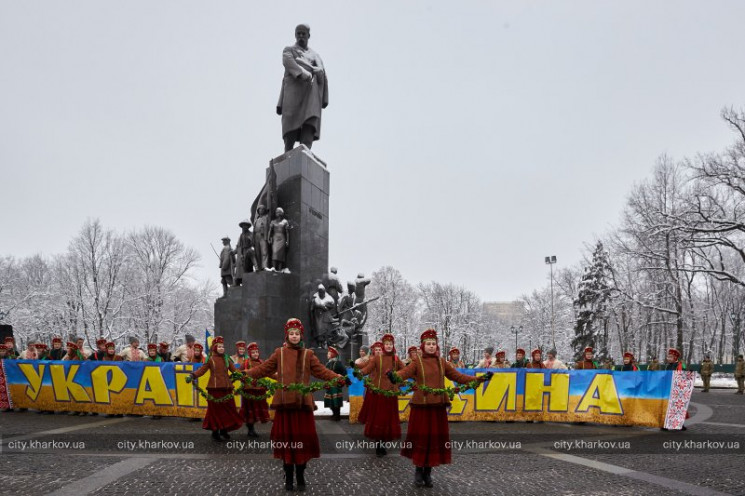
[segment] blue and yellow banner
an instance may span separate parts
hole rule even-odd
[[[693,386],[693,373],[666,371],[625,372],[605,370],[544,370],[516,369],[492,370],[494,374],[491,380],[474,389],[462,391],[454,396],[448,414],[449,421],[494,421],[523,420],[558,422],[591,422],[605,424],[679,428],[677,421],[680,416],[684,420]],[[363,403],[364,385],[357,379],[349,389],[350,403],[350,422],[356,422]],[[399,415],[402,421],[408,420],[412,395],[399,397]],[[468,375],[482,375],[486,369],[458,369]],[[446,386],[455,387],[450,381],[445,378]],[[675,399],[674,405],[669,401],[672,395]]]
[[[69,411],[190,417],[203,417],[207,406],[206,400],[200,396],[186,378],[202,364],[196,363],[167,362],[163,363],[145,362],[67,361],[1,360],[10,405],[17,408],[58,411]],[[209,376],[209,372],[197,380],[200,387],[206,388]],[[240,395],[236,395],[236,405],[240,406]]]
[[[463,390],[454,396],[448,414],[449,421],[491,421],[526,420],[556,422],[590,422],[619,425],[632,425],[678,429],[684,421],[693,388],[694,372],[654,371],[623,372],[606,370],[549,370],[507,369],[494,372],[493,378],[475,389]],[[207,402],[186,379],[200,364],[185,363],[1,360],[0,365],[0,403],[9,403],[11,407],[42,410],[194,417],[203,417]],[[354,377],[349,369],[350,422],[355,423],[363,402],[364,384]],[[409,420],[411,394],[399,397],[399,414],[402,421]],[[483,374],[484,369],[458,369],[465,374],[475,376]],[[209,372],[198,379],[198,385],[205,389],[209,379]],[[240,406],[241,396],[236,394],[236,407]],[[456,386],[446,379],[446,386]]]

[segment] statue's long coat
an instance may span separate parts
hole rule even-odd
[[[306,121],[315,127],[314,140],[320,139],[321,117],[322,108],[328,105],[328,83],[323,63],[319,55],[311,49],[295,45],[283,48],[283,65],[285,69],[278,105],[281,109],[282,115],[282,132],[283,136],[299,130]],[[313,74],[312,81],[304,81],[300,76],[305,73]],[[314,74],[313,67],[324,69],[321,73]]]

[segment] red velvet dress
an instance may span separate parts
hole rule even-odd
[[[270,420],[269,409],[266,399],[258,400],[254,400],[242,397],[240,415],[248,425],[258,422],[265,423]],[[241,370],[248,370],[254,366],[260,365],[263,361],[259,360],[246,359],[241,366]],[[246,393],[256,396],[260,396],[266,393],[266,388],[256,388],[254,389],[246,389]]]

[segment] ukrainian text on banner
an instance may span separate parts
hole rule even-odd
[[[70,411],[191,417],[203,417],[207,406],[206,401],[186,379],[200,364],[173,362],[160,363],[144,362],[69,361],[1,360],[9,402],[11,407],[55,411]],[[210,372],[198,379],[199,386],[206,389]],[[236,395],[236,406],[240,405],[240,395]]]
[[[679,429],[684,419],[693,387],[694,374],[690,372],[656,371],[623,372],[606,370],[550,370],[509,369],[494,371],[492,379],[473,390],[462,391],[454,396],[448,414],[449,421],[489,421],[526,420],[556,422],[590,422],[619,425],[633,425]],[[363,402],[364,386],[359,380],[353,379],[354,383],[350,388],[350,422],[356,422]],[[411,395],[399,397],[399,413],[401,420],[408,420]],[[462,373],[470,375],[482,375],[486,369],[457,369]],[[450,381],[445,378],[446,386],[455,387]]]

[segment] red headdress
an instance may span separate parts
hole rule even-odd
[[[378,341],[377,341],[370,345],[370,355],[374,357],[375,353],[374,349],[377,347],[381,349],[381,351],[383,350],[383,346],[382,342]]]
[[[587,347],[584,349],[584,353],[594,353],[594,351],[592,347]]]
[[[202,352],[204,348],[202,344],[198,343],[196,343],[193,345],[193,349],[196,351]]]
[[[236,349],[240,348],[241,347],[246,347],[246,342],[241,340],[239,342],[238,340],[235,344]]]
[[[633,361],[634,360],[634,356],[633,353],[629,352],[625,352],[623,355],[623,358],[629,358]]]
[[[41,350],[45,350],[49,347],[46,344],[42,343],[36,343],[35,346],[36,349]]]
[[[521,354],[525,355],[525,350],[521,348],[517,348],[516,352],[516,356],[517,354]]]
[[[339,354],[337,350],[332,346],[329,346],[328,349],[328,353],[330,353],[332,354],[332,358],[337,357]]]
[[[288,333],[290,329],[296,329],[300,331],[302,336],[304,336],[304,327],[302,323],[299,319],[295,318],[291,318],[285,323],[284,329],[286,338]]]
[[[216,336],[215,338],[214,336],[212,343],[210,347],[210,352],[215,353],[216,353],[216,348],[218,344],[224,344],[224,338],[221,336]]]
[[[456,353],[459,355],[461,354],[460,350],[456,347],[452,347],[449,351],[448,354],[448,358],[451,358],[452,355]]]
[[[503,350],[498,350],[495,356],[498,358],[501,356],[502,357],[506,357],[506,352]]]
[[[157,344],[153,343],[148,343],[147,346],[148,351],[152,349],[157,351]]]
[[[411,354],[412,352],[416,352],[418,349],[418,347],[416,346],[412,346],[408,348],[407,353],[407,354]]]
[[[395,339],[393,335],[389,333],[387,333],[382,336],[380,342],[384,344],[386,341],[390,341],[393,345],[393,348],[391,354],[395,355],[396,353],[395,343]],[[385,353],[385,349],[383,348],[384,353]]]
[[[672,354],[673,355],[675,356],[676,360],[680,358],[680,351],[674,348],[670,348],[668,351],[668,355]]]
[[[67,341],[67,348],[71,348],[74,350],[78,350],[78,347],[76,343]]]
[[[105,338],[101,337],[96,340],[96,346],[105,345],[107,341]]]
[[[421,344],[420,348],[423,354],[424,352],[424,341],[429,340],[434,340],[438,343],[438,338],[436,330],[430,328],[426,330],[421,334],[420,339]],[[439,344],[437,344],[435,355],[439,355],[440,351]]]
[[[55,343],[62,343],[62,339],[59,337],[53,337],[52,341],[53,345]]]
[[[169,349],[169,343],[165,342],[160,342],[159,345],[159,347],[167,349],[168,347]]]
[[[538,347],[531,352],[531,357],[534,357],[537,353],[540,356],[542,356],[542,352]]]

